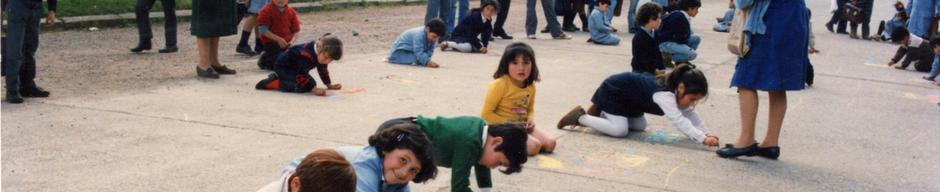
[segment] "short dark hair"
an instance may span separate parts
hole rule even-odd
[[[930,40],[929,42],[932,47],[937,48],[935,47],[940,47],[940,37],[935,37],[931,39]]]
[[[415,124],[398,124],[385,129],[381,129],[367,139],[370,146],[374,146],[380,157],[384,159],[384,152],[390,152],[397,149],[409,150],[414,153],[421,165],[421,169],[417,174],[413,180],[416,183],[422,183],[436,177],[437,169],[433,155],[434,150],[431,141],[421,129]]]
[[[481,0],[481,4],[479,8],[480,10],[481,11],[487,7],[488,6],[493,6],[498,13],[501,5],[495,0]]]
[[[356,182],[357,178],[353,166],[341,155],[336,151],[332,149],[319,149],[307,155],[296,168],[291,178],[299,178],[301,185],[298,191],[305,192],[352,192],[356,190]]]
[[[439,18],[433,18],[425,24],[425,26],[429,31],[429,32],[439,35],[437,36],[442,36],[446,34],[446,30],[445,23]]]
[[[899,43],[906,38],[909,38],[910,34],[908,30],[906,28],[902,27],[896,27],[890,36],[891,39],[893,43]]]
[[[611,5],[609,4],[611,4],[611,0],[598,0],[598,5],[603,4]]]
[[[504,124],[488,125],[487,135],[493,137],[502,137],[502,143],[495,147],[495,151],[502,152],[509,162],[506,170],[499,170],[505,174],[509,174],[521,172],[522,166],[527,160],[528,157],[527,152],[527,141],[528,135],[522,124],[518,123],[508,123]]]
[[[539,71],[536,62],[535,58],[534,51],[530,46],[522,42],[515,42],[508,45],[505,49],[499,63],[497,71],[494,73],[493,78],[497,79],[509,74],[509,64],[515,61],[516,56],[522,56],[531,63],[532,67],[529,77],[524,81],[523,88],[528,86],[540,80]]]
[[[678,65],[672,72],[664,76],[657,77],[657,82],[660,84],[665,86],[665,90],[675,93],[678,98],[680,96],[677,89],[680,83],[684,84],[685,90],[683,94],[701,94],[707,97],[708,93],[708,84],[707,79],[702,71],[696,69],[695,65],[688,63],[684,63]]]
[[[637,13],[636,18],[637,21],[640,26],[646,25],[649,21],[653,20],[658,19],[663,11],[663,9],[659,4],[650,2],[651,3],[646,3],[642,5],[639,9]]]
[[[340,60],[344,54],[342,49],[343,45],[342,41],[335,36],[330,33],[326,33],[319,39],[322,47],[318,47],[320,52],[326,53],[332,60]]]
[[[699,0],[680,0],[677,5],[677,8],[680,10],[689,10],[693,8],[698,8],[702,6],[701,1]]]

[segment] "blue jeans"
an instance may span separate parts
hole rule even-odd
[[[692,34],[689,38],[687,44],[681,44],[674,42],[667,41],[660,44],[659,47],[662,52],[665,53],[671,54],[673,61],[678,62],[687,62],[695,59],[697,56],[696,50],[701,40],[699,36]]]
[[[3,56],[5,63],[4,68],[7,93],[18,93],[23,88],[35,88],[36,86],[34,79],[36,74],[36,66],[35,53],[38,49],[40,26],[40,19],[43,15],[42,6],[34,7],[29,7],[23,4],[23,0],[17,0],[13,1],[9,1],[6,9],[8,26],[7,34]]]
[[[609,10],[607,12],[607,17],[606,17],[608,21],[612,21],[613,15],[613,10],[617,5],[617,0],[611,0],[611,5],[609,6]]]
[[[392,52],[390,56],[388,58],[388,62],[394,64],[416,65],[418,65],[416,56],[414,52],[403,50],[395,50],[397,51]]]
[[[453,18],[454,17],[453,10],[453,0],[427,0],[427,9],[425,19],[425,24],[434,18],[438,18],[442,19],[445,23],[449,32],[453,31],[453,27],[454,23]],[[438,34],[442,36],[446,36],[446,34]],[[450,17],[452,19],[446,19]]]
[[[460,21],[461,21],[469,15],[469,0],[455,0],[458,5],[457,10],[457,21],[455,22],[453,21],[453,17],[449,17],[450,21],[447,23],[453,23],[455,27]],[[452,32],[452,28],[451,31],[449,32]]]
[[[628,26],[630,30],[637,30],[640,28],[637,26],[636,15],[636,10],[638,6],[638,0],[630,0],[630,4],[628,12]]]
[[[544,15],[547,21],[548,27],[553,37],[556,37],[562,34],[560,24],[557,19],[557,15],[555,13],[554,4],[554,0],[541,0]],[[537,24],[537,19],[535,10],[536,0],[527,0],[527,12],[525,26],[527,35],[532,35],[536,34]]]
[[[940,72],[940,55],[937,55],[935,54],[931,69],[927,77],[927,78],[931,80],[935,80]]]

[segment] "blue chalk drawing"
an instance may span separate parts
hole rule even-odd
[[[667,131],[663,130],[658,130],[651,135],[647,136],[645,140],[646,142],[664,144],[670,143],[674,144],[678,144],[679,137],[677,137]]]

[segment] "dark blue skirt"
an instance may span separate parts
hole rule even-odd
[[[808,45],[808,20],[807,11],[804,0],[772,0],[764,18],[766,29],[765,34],[751,36],[751,49],[745,57],[738,59],[730,86],[741,88],[753,89],[765,91],[788,91],[805,89],[806,66],[809,62],[807,49]]]

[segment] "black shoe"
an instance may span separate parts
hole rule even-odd
[[[780,154],[780,147],[776,146],[772,147],[768,147],[766,148],[758,147],[757,150],[757,155],[766,158],[774,160],[777,160]]]
[[[46,91],[41,88],[37,87],[32,87],[34,88],[22,88],[20,92],[21,96],[24,97],[37,97],[41,98],[48,97],[50,96],[50,92]]]
[[[844,31],[838,31],[835,33],[840,34],[850,34],[848,32]]]
[[[564,26],[562,30],[568,32],[575,32],[580,31],[580,29],[574,26],[566,26],[565,28]]]
[[[207,69],[204,70],[197,66],[196,68],[197,76],[200,77],[207,78],[218,79],[220,78],[218,73],[211,67]]]
[[[264,50],[264,48],[260,39],[256,39],[254,50],[254,53],[257,54],[261,54]]]
[[[6,100],[8,103],[17,104],[22,103],[25,101],[19,93],[14,93],[8,92],[6,96]]]
[[[551,31],[547,28],[549,27],[546,27],[544,28],[539,32],[544,33],[548,33]]]
[[[252,49],[251,47],[246,44],[238,44],[236,48],[236,52],[251,56],[256,55],[256,54]]]
[[[716,151],[716,152],[719,157],[726,158],[732,158],[744,155],[745,156],[753,156],[757,154],[758,150],[758,144],[756,143],[749,146],[741,148],[736,148],[731,144],[727,144],[726,147],[720,149]]]
[[[221,65],[217,67],[215,66],[210,67],[215,70],[218,74],[223,75],[232,75],[236,74],[236,71],[232,69],[227,68],[227,66]]]
[[[171,53],[176,52],[178,51],[178,47],[176,46],[168,46],[162,49],[158,50],[159,53]]]
[[[255,88],[259,90],[263,90],[267,89],[266,86],[271,82],[277,79],[278,77],[276,73],[271,73],[267,78],[262,80],[257,83]]]
[[[508,40],[511,39],[513,39],[513,36],[511,36],[505,33],[500,34],[496,35],[497,36],[500,38]]]
[[[149,50],[152,49],[152,45],[151,42],[147,41],[141,41],[143,42],[139,42],[139,44],[135,47],[131,49],[130,50],[130,51],[135,53],[139,53],[145,50]]]
[[[825,26],[829,32],[834,33],[833,24],[829,23],[828,22]]]

